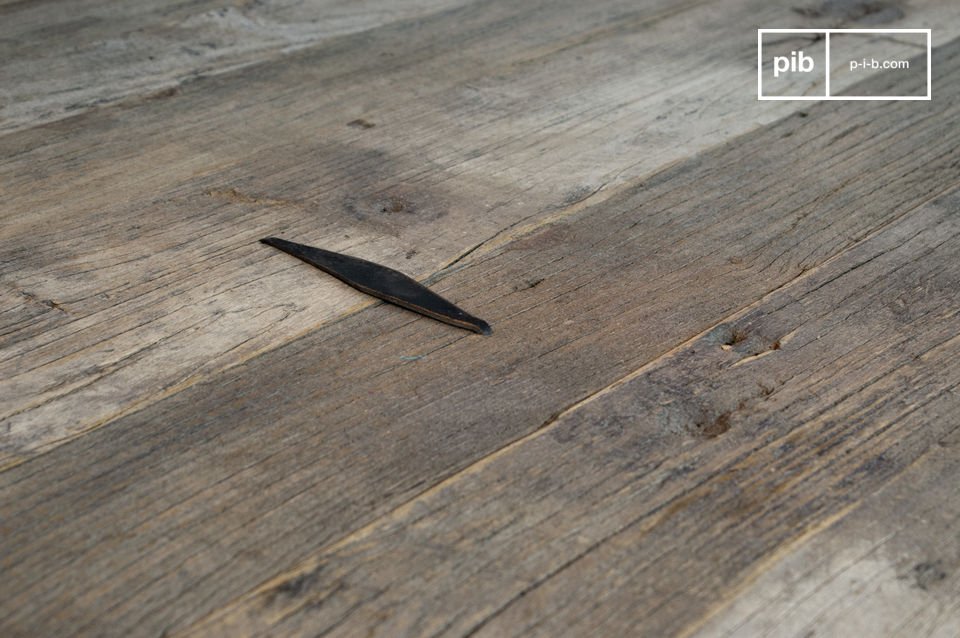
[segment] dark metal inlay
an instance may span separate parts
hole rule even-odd
[[[446,323],[489,336],[493,331],[488,323],[467,313],[411,278],[393,269],[362,259],[273,237],[268,237],[259,241],[300,259],[339,279],[358,290],[383,300]]]

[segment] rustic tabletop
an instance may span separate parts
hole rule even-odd
[[[415,0],[81,1],[0,0],[0,635],[5,636],[854,636],[960,636],[960,36],[960,4],[954,0],[858,1]],[[758,101],[757,28],[933,27],[932,101]],[[349,254],[404,272],[493,326],[491,337],[472,333],[376,300],[257,240],[269,235]],[[895,70],[838,73],[833,91],[917,90]],[[897,37],[875,37],[871,51],[896,57],[923,54]]]

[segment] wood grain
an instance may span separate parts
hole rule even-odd
[[[434,285],[439,292],[492,320],[496,337],[469,336],[383,305],[366,309],[0,474],[0,516],[6,525],[0,624],[13,633],[157,634],[185,628],[269,577],[340,541],[449,476],[551,422],[554,416],[720,322],[714,356],[745,359],[787,346],[777,324],[741,337],[723,319],[805,274],[804,283],[835,276],[830,261],[865,259],[863,250],[836,258],[859,241],[902,219],[889,248],[934,246],[923,219],[950,238],[951,222],[910,211],[960,182],[960,128],[946,125],[960,117],[960,46],[956,43],[936,51],[939,99],[928,103],[820,105],[633,185],[608,199],[498,247],[452,271]],[[663,446],[687,440],[691,450],[711,450],[703,435],[718,434],[737,421],[723,411],[762,403],[763,387],[741,382],[726,401],[680,403],[664,417]],[[784,393],[796,414],[770,433],[787,435],[814,416],[821,402],[841,403],[828,385],[850,383],[866,349],[853,351],[847,380],[824,377],[815,397]],[[931,293],[904,298],[903,322],[911,317],[910,302],[929,309],[944,298],[955,272],[949,261],[937,260]],[[948,360],[908,387],[935,393],[952,369]],[[777,528],[738,568],[796,530],[787,524]],[[719,447],[746,440],[753,430],[729,428]],[[530,584],[523,572],[496,587],[506,594]],[[827,365],[822,349],[814,348],[805,364],[813,371]],[[928,324],[930,340],[956,327],[943,320]],[[813,421],[811,437],[830,437],[826,421]],[[837,505],[831,501],[805,512],[814,520]],[[854,397],[857,401],[895,381],[895,375]],[[871,429],[865,426],[838,439],[852,443]],[[534,473],[547,473],[559,460],[545,457]],[[735,368],[747,374],[771,355]],[[666,611],[655,621],[671,627],[677,618]],[[915,230],[920,239],[909,245],[901,229]],[[827,287],[836,304],[846,289]],[[584,446],[596,445],[594,433],[586,433]],[[872,333],[854,333],[858,345]],[[492,609],[471,616],[481,622]]]
[[[905,216],[877,234],[587,402],[573,407],[549,426],[469,468],[320,554],[300,569],[270,582],[254,594],[195,628],[194,635],[464,636],[677,635],[735,588],[744,575],[778,549],[850,509],[850,505],[902,473],[926,451],[960,432],[960,307],[956,295],[960,279],[960,191]],[[950,539],[919,578],[956,565],[956,539]],[[942,625],[955,626],[960,610],[945,591]],[[829,625],[805,615],[803,628],[817,633]],[[855,605],[856,597],[835,589],[832,600]],[[956,503],[945,507],[946,522],[956,518]],[[736,635],[763,636],[755,625]],[[901,486],[905,499],[922,485]]]
[[[132,2],[78,0],[71,3],[71,11],[61,11],[56,3],[43,0],[13,0],[0,2],[0,57],[4,62],[0,87],[0,134],[75,115],[124,100],[170,97],[184,82],[232,71],[314,46],[323,41],[400,22],[417,22],[443,12],[455,12],[472,3],[468,0],[305,0],[236,0],[220,3],[202,0],[173,4],[151,0]],[[795,25],[799,19],[807,26],[877,26],[910,22],[910,27],[938,27],[948,39],[956,35],[948,18],[957,14],[944,2],[915,2],[908,8],[897,2],[877,4],[849,2],[794,7],[776,25]],[[879,49],[874,44],[869,52],[897,50],[888,43]],[[837,76],[842,86],[844,69],[837,68]]]
[[[957,447],[960,442],[960,426],[954,413],[945,414],[944,424],[953,424],[954,430],[930,446],[929,450],[888,485],[869,497],[854,511],[808,541],[786,551],[771,565],[764,565],[756,580],[694,634],[698,638],[745,635],[778,637],[818,635],[831,636],[866,635],[896,637],[928,636],[946,638],[960,634],[960,509],[956,487],[960,482]]]
[[[182,83],[199,78],[228,72],[331,39],[401,21],[411,21],[467,4],[467,0],[346,1],[342,0],[241,0],[229,2],[196,1],[176,3],[148,0],[133,2],[109,2],[102,0],[77,0],[65,11],[54,2],[38,1],[0,3],[0,60],[4,61],[0,91],[0,134],[76,115],[90,109],[140,97],[164,98],[175,94]]]
[[[755,39],[741,37],[745,26],[859,24],[860,12],[819,16],[742,0],[644,4],[624,2],[474,3],[321,41],[297,53],[107,108],[79,109],[76,117],[1,137],[0,334],[1,468],[15,464],[370,305],[369,299],[257,247],[256,239],[274,234],[387,264],[422,280],[463,259],[475,260],[538,225],[603,201],[636,179],[805,105],[755,101]],[[960,5],[946,0],[914,3],[889,25],[938,23],[942,38],[960,27]],[[332,6],[269,4],[239,8],[264,22]],[[79,31],[96,44],[113,23],[100,18],[50,28],[62,40]],[[118,12],[117,32],[167,15],[153,3]],[[52,3],[4,5],[37,29]],[[105,77],[141,73],[134,61],[111,60]],[[181,6],[170,20],[188,19],[208,5]],[[356,18],[356,25],[376,24],[380,18]]]

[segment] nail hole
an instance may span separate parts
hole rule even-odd
[[[741,328],[735,327],[729,330],[729,333],[721,340],[721,348],[725,350],[729,350],[734,346],[746,340],[748,336],[747,332]]]
[[[711,421],[696,424],[698,431],[704,436],[708,438],[714,438],[723,434],[729,431],[731,418],[730,412],[724,412]]]

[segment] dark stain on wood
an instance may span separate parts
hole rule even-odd
[[[825,0],[817,5],[806,7],[794,7],[792,11],[804,17],[814,19],[826,18],[835,20],[837,24],[853,23],[870,24],[887,24],[902,19],[905,15],[900,3],[886,0]]]
[[[729,431],[731,426],[731,412],[725,412],[712,419],[702,422],[696,424],[695,428],[695,432],[707,438],[715,438]]]
[[[318,580],[318,574],[316,570],[311,571],[300,574],[293,578],[282,582],[273,589],[274,593],[279,596],[297,597],[310,589],[310,587]]]
[[[947,574],[943,567],[942,561],[937,560],[935,561],[918,563],[913,567],[912,574],[915,585],[919,588],[925,591],[946,579]]]

